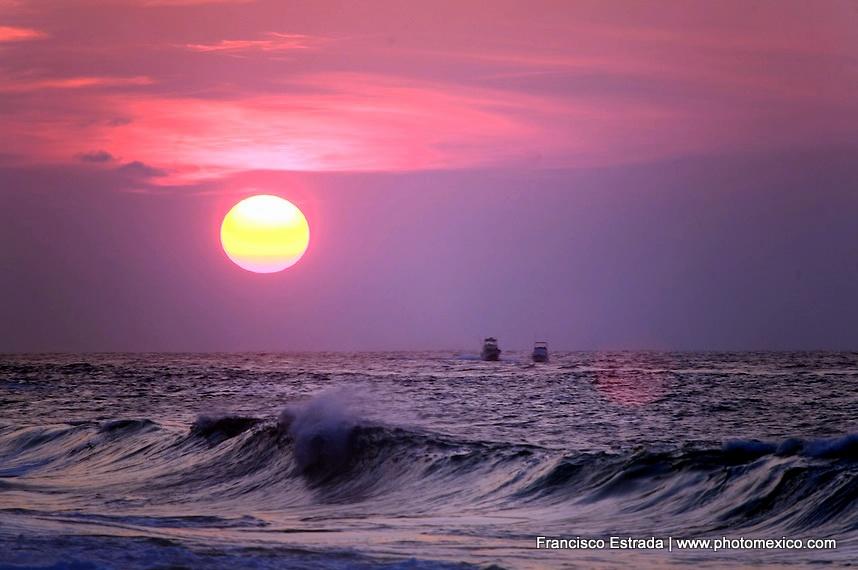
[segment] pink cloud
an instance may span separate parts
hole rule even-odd
[[[185,48],[199,52],[219,52],[232,53],[252,51],[271,52],[308,49],[318,44],[319,39],[299,34],[286,34],[270,32],[265,35],[267,39],[249,40],[222,40],[216,43],[202,44],[187,44]]]
[[[296,84],[299,92],[257,95],[222,100],[107,93],[92,95],[85,99],[67,98],[52,116],[36,111],[0,118],[0,130],[16,137],[19,151],[34,160],[64,162],[96,147],[125,160],[137,160],[171,171],[173,180],[219,176],[244,170],[339,171],[408,170],[466,167],[518,159],[531,153],[529,147],[543,130],[523,116],[531,108],[545,103],[529,96],[414,82],[405,83],[380,76],[357,74],[325,74],[307,77]],[[109,117],[129,116],[130,122],[116,126]]]
[[[847,140],[855,135],[855,113],[854,34],[842,32],[839,18],[797,13],[776,27],[765,21],[739,26],[731,10],[697,21],[694,10],[675,9],[677,21],[631,6],[622,10],[606,7],[599,18],[590,18],[579,4],[551,20],[522,6],[484,19],[478,35],[468,23],[485,11],[454,3],[371,10],[343,7],[342,13],[309,7],[291,12],[274,3],[178,10],[135,10],[135,23],[105,41],[92,29],[108,29],[116,14],[153,0],[112,0],[113,10],[95,9],[103,4],[89,0],[75,5],[88,15],[62,35],[14,50],[14,64],[0,70],[0,105],[0,133],[16,142],[16,154],[34,162],[68,161],[99,148],[123,161],[139,161],[170,173],[164,180],[220,176],[245,170],[386,171],[504,166],[581,167],[629,163],[678,156]],[[262,32],[288,15],[291,34]],[[50,18],[71,18],[69,13],[45,14],[42,23],[50,30]],[[162,0],[173,5],[207,3],[193,0]],[[238,57],[202,57],[197,54],[220,54]],[[39,15],[37,9],[15,21]]]
[[[750,114],[746,108],[690,101],[678,106],[608,94],[553,95],[394,78],[382,75],[351,73],[323,73],[292,79],[276,92],[243,92],[224,98],[201,98],[114,90],[122,81],[98,83],[52,80],[44,84],[45,93],[49,85],[94,86],[86,97],[66,96],[53,102],[51,114],[38,109],[0,117],[0,129],[16,140],[18,152],[33,161],[67,162],[96,147],[124,161],[139,161],[165,172],[158,182],[170,184],[219,177],[250,170],[309,171],[396,171],[485,167],[582,167],[645,161],[684,154],[753,148],[771,144],[771,140],[793,140],[819,125],[785,122],[780,114],[791,109],[774,107],[771,115]],[[824,124],[822,128],[835,132],[837,125]],[[126,117],[130,120],[117,124],[114,117]]]
[[[35,29],[27,28],[4,26],[0,26],[0,42],[11,42],[32,40],[46,37],[45,33]]]
[[[300,84],[308,93],[256,95],[232,100],[204,100],[131,98],[121,101],[122,111],[135,119],[127,128],[103,130],[106,145],[151,164],[167,165],[186,176],[205,176],[254,169],[324,171],[404,170],[465,167],[501,159],[515,152],[521,141],[534,135],[533,127],[502,112],[500,107],[511,106],[524,110],[524,102],[502,98],[490,92],[454,90],[426,84],[405,85],[380,77],[352,74],[330,74],[305,78]]]
[[[144,6],[192,6],[212,4],[246,4],[255,2],[257,0],[121,0],[121,1],[132,4],[136,4]]]
[[[136,86],[149,85],[155,83],[151,78],[142,76],[136,77],[84,77],[44,78],[37,79],[29,78],[5,78],[0,84],[0,92],[17,92],[38,91],[58,89],[80,89],[100,87],[127,86]]]
[[[222,4],[228,3],[239,4],[251,3],[256,0],[143,0],[142,5],[172,5],[176,6],[187,5]]]

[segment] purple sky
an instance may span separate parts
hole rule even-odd
[[[546,338],[554,349],[858,349],[858,8],[854,2],[589,2],[285,3],[277,1],[132,0],[0,2],[0,351],[478,349],[482,336],[498,336],[504,349],[525,349]],[[296,266],[276,275],[243,272],[226,258],[217,239],[221,218],[237,200],[255,193],[277,194],[297,204],[310,219],[310,250]]]

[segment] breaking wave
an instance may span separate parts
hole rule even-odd
[[[185,433],[168,429],[148,419],[124,419],[107,422],[31,427],[0,426],[0,475],[13,485],[16,478],[25,476],[35,485],[41,476],[64,481],[76,494],[105,493],[186,504],[235,501],[272,508],[329,503],[372,503],[374,511],[396,516],[416,512],[428,513],[490,506],[497,509],[541,508],[555,517],[600,505],[615,521],[659,518],[680,527],[706,532],[727,528],[769,532],[798,533],[812,529],[817,536],[858,530],[858,434],[819,440],[786,439],[782,441],[732,440],[715,447],[642,448],[613,453],[563,453],[534,445],[465,440],[448,435],[366,421],[349,393],[337,391],[286,407],[277,419],[227,415],[199,417]]]

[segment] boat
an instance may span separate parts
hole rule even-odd
[[[498,346],[497,339],[492,337],[485,338],[481,354],[481,359],[485,361],[498,361],[501,353],[501,351]]]
[[[539,362],[541,363],[548,362],[549,358],[548,347],[547,342],[543,341],[539,341],[534,344],[532,355],[532,360],[535,362]]]

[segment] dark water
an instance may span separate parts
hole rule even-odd
[[[495,364],[447,353],[392,354],[94,355],[0,356],[0,568],[424,568],[498,565],[502,567],[621,567],[844,564],[858,559],[858,354],[820,353],[762,354],[581,353],[554,354],[550,364],[532,366],[514,354]],[[535,537],[694,537],[835,538],[838,547],[821,550],[535,550]]]

